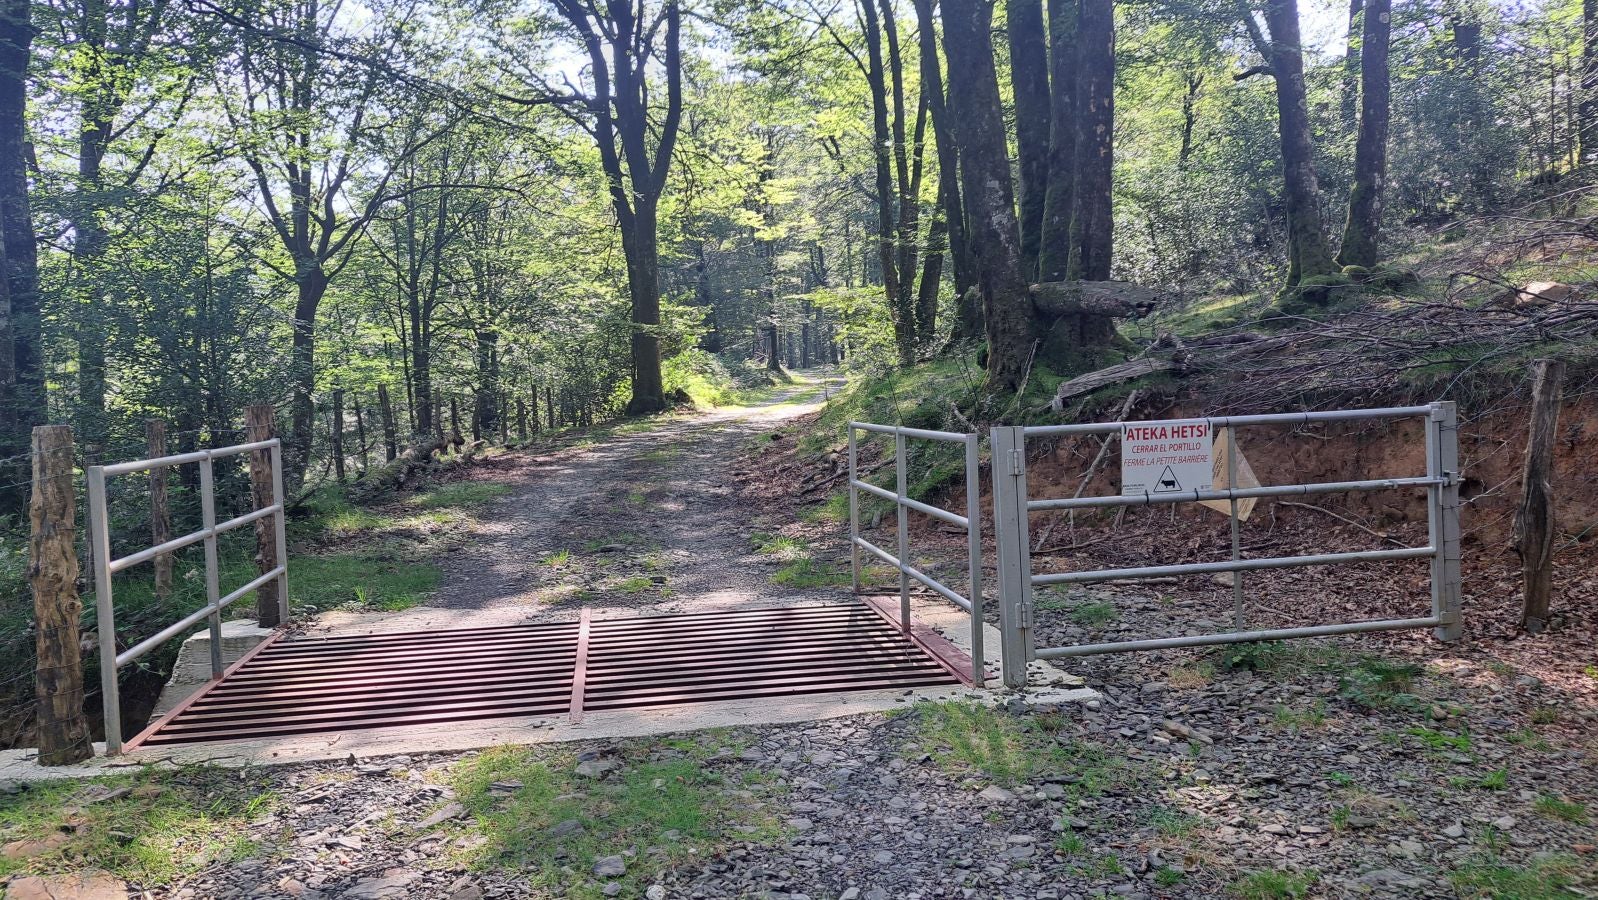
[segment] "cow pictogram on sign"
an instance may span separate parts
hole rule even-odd
[[[1214,452],[1213,430],[1207,419],[1124,423],[1122,433],[1122,495],[1209,491],[1213,486]]]

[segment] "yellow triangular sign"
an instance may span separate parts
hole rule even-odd
[[[1226,490],[1231,488],[1227,478],[1227,458],[1230,430],[1218,429],[1213,451],[1213,486],[1215,490]],[[1236,452],[1237,488],[1254,488],[1260,486],[1239,445]],[[1245,498],[1237,502],[1239,519],[1248,520],[1259,498]],[[1230,514],[1230,502],[1225,500],[1199,501],[1202,505],[1226,514]]]

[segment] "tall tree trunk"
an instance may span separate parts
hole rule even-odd
[[[1070,279],[1102,281],[1110,278],[1113,237],[1112,199],[1115,50],[1113,0],[1081,0],[1077,37],[1076,115],[1077,119],[1076,148],[1077,170],[1071,231],[1073,248],[1068,275]]]
[[[1581,163],[1590,163],[1598,159],[1598,0],[1582,0],[1582,17],[1583,35],[1581,51],[1580,101],[1578,111],[1580,159]]]
[[[1076,35],[1078,15],[1078,0],[1049,0],[1049,21],[1051,85],[1049,118],[1050,130],[1048,181],[1043,220],[1037,280],[1045,282],[1064,280],[1067,276],[1072,247],[1071,232],[1076,174],[1076,80],[1077,76]]]
[[[1343,63],[1340,108],[1343,126],[1350,131],[1354,130],[1357,122],[1362,66],[1361,43],[1361,14],[1365,0],[1349,0],[1347,36],[1347,46]]]
[[[497,427],[504,412],[499,407],[500,385],[498,358],[498,332],[491,328],[477,329],[475,334],[478,381],[473,414],[474,418],[474,434],[479,432],[491,435]]]
[[[1369,0],[1364,16],[1361,83],[1361,109],[1358,126],[1353,184],[1338,262],[1342,265],[1374,266],[1380,261],[1379,242],[1385,185],[1390,95],[1389,49],[1391,0]]]
[[[1302,57],[1297,0],[1267,0],[1266,21],[1269,34],[1270,61],[1276,84],[1281,148],[1284,170],[1284,193],[1288,225],[1289,265],[1286,288],[1294,288],[1305,278],[1333,273],[1338,270],[1328,245],[1320,217],[1318,180],[1315,172]]]
[[[871,103],[874,184],[876,197],[878,254],[884,292],[889,306],[899,364],[906,367],[913,365],[916,357],[916,330],[914,308],[906,303],[901,279],[910,275],[900,271],[896,243],[898,232],[896,208],[899,195],[893,175],[892,154],[904,152],[902,146],[896,147],[889,125],[890,114],[886,70],[882,46],[882,32],[875,0],[858,0],[867,54],[866,76]]]
[[[398,454],[397,426],[394,418],[392,405],[386,384],[378,384],[379,406],[385,445],[385,460],[390,463],[394,462]]]
[[[32,4],[26,0],[0,0],[0,232],[4,232],[0,276],[6,281],[4,295],[0,297],[0,357],[0,457],[9,458],[28,452],[32,427],[46,421],[36,238],[31,218],[26,161],[30,155],[26,137],[26,92],[31,43],[35,32],[30,19]],[[0,496],[0,512],[20,513],[28,502],[25,488],[7,488]],[[12,462],[0,467],[6,485],[25,481],[28,475],[25,459],[20,466]]]
[[[1051,106],[1048,55],[1045,36],[1042,0],[1006,0],[1006,28],[1010,46],[1011,81],[1015,112],[1019,183],[1019,220],[1023,277],[1029,281],[1037,277],[1050,169]]]
[[[344,429],[344,390],[340,388],[333,391],[332,405],[333,403],[330,437],[330,453],[333,459],[336,480],[342,484],[346,479],[346,471],[343,439]]]
[[[315,321],[320,302],[330,281],[319,265],[303,272],[298,283],[295,316],[292,329],[291,364],[292,408],[292,430],[288,444],[286,464],[291,482],[296,485],[302,480],[307,469],[313,444],[315,365]]]
[[[964,342],[978,339],[983,333],[980,304],[965,302],[966,294],[974,284],[959,179],[957,143],[953,136],[941,68],[933,0],[914,0],[917,18],[920,55],[921,89],[928,103],[932,121],[939,171],[938,196],[958,306],[952,336],[954,342]],[[935,321],[927,321],[923,341],[930,340],[935,328]],[[923,297],[927,291],[924,277],[921,289]],[[929,252],[937,235],[929,238]]]
[[[948,105],[961,162],[961,176],[977,289],[982,299],[988,345],[988,385],[995,390],[1014,390],[1024,377],[1035,341],[1028,288],[1021,271],[1020,241],[991,35],[993,6],[986,0],[944,0],[943,42],[950,71],[961,74],[951,79]]]
[[[633,375],[632,394],[627,407],[628,415],[650,414],[666,409],[658,332],[660,324],[660,299],[657,222],[654,201],[640,198],[635,201],[634,223],[629,241],[624,230],[624,252],[627,258],[632,314],[631,352]]]

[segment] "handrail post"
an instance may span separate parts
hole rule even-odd
[[[276,579],[279,624],[287,623],[289,616],[289,597],[287,589],[287,576],[288,558],[286,542],[286,520],[287,512],[283,468],[283,450],[281,440],[270,449],[271,472],[273,488],[273,502],[278,505],[278,511],[275,515],[275,530],[276,564],[283,569]]]
[[[89,543],[95,573],[97,630],[105,739],[107,756],[120,754],[122,746],[116,638],[107,511],[105,466],[90,466],[85,474],[89,508]]]
[[[217,603],[220,599],[218,549],[216,530],[213,463],[208,454],[199,464],[199,473],[201,500],[202,527],[206,534],[203,540],[207,605],[211,610],[208,620],[210,636],[210,655],[212,678],[219,678],[224,670],[220,610]]]
[[[1023,426],[998,426],[991,429],[992,472],[1001,630],[1001,668],[1004,686],[1018,689],[1026,686],[1027,664],[1033,653],[1030,616],[1031,598],[1031,570],[1026,503],[1025,434]]]
[[[904,503],[907,496],[906,439],[901,430],[895,427],[895,452],[897,499],[896,503],[899,570],[899,583],[901,627],[907,634],[911,629],[911,617],[909,591],[910,577],[904,567],[912,564],[909,558],[908,531],[908,510]]]
[[[979,436],[970,432],[965,439],[966,510],[968,541],[969,592],[971,632],[972,683],[980,687],[985,683],[984,635],[982,563]]]
[[[858,479],[857,468],[857,439],[855,425],[851,422],[848,426],[848,494],[850,537],[851,580],[853,593],[859,594],[861,589],[861,560],[859,544],[858,493],[855,483]]]
[[[1237,437],[1235,427],[1229,424],[1226,428],[1227,448],[1225,467],[1228,492],[1237,491]],[[1234,631],[1244,631],[1245,615],[1243,589],[1243,573],[1240,569],[1231,572],[1234,614]],[[1241,560],[1240,522],[1237,497],[1233,496],[1229,501],[1231,559],[1235,563]]]
[[[1427,421],[1428,474],[1443,481],[1429,489],[1432,546],[1436,548],[1431,567],[1432,613],[1442,623],[1433,632],[1437,640],[1451,643],[1462,636],[1461,597],[1462,590],[1458,428],[1456,403],[1449,401],[1432,403],[1432,411]]]

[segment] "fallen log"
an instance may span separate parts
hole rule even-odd
[[[1128,318],[1139,318],[1148,314],[1166,293],[1161,290],[1127,282],[1099,281],[1069,281],[1034,284],[1030,288],[1030,295],[1035,309],[1042,314],[1056,317],[1073,314],[1084,314]]]
[[[1174,370],[1178,366],[1173,360],[1161,357],[1143,357],[1078,376],[1061,384],[1051,404],[1054,411],[1062,411],[1067,400],[1110,386],[1162,371]]]
[[[372,497],[392,491],[401,487],[415,475],[431,466],[434,456],[444,451],[447,442],[441,437],[427,437],[424,442],[412,445],[391,462],[369,472],[367,476],[358,481],[354,493],[359,497]]]

